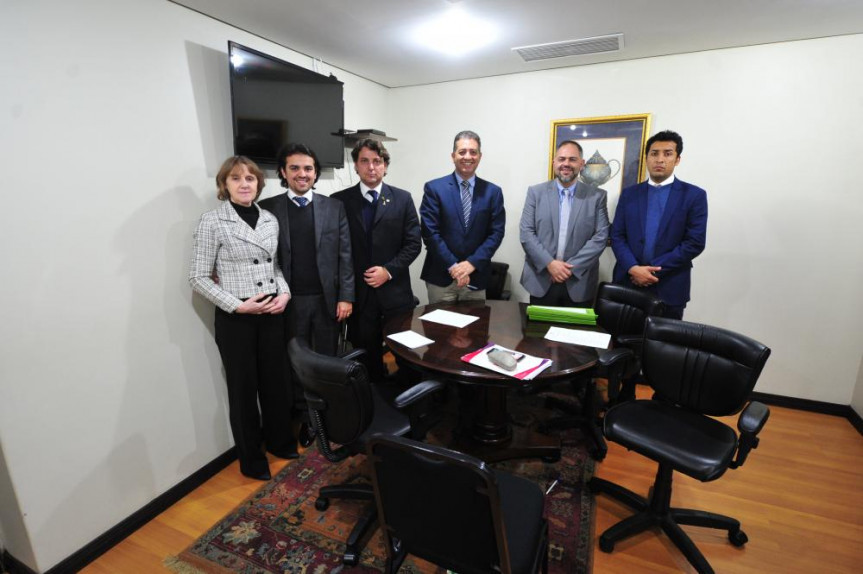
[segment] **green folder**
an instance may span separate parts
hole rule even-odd
[[[593,309],[543,306],[533,305],[527,306],[527,315],[530,320],[586,325],[596,325],[596,314]]]

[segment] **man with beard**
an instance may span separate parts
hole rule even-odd
[[[554,180],[532,186],[528,190],[520,224],[520,240],[525,253],[525,262],[520,283],[530,293],[530,304],[556,306],[591,307],[598,282],[599,259],[606,245],[609,233],[609,224],[606,191],[576,180],[585,163],[581,144],[569,139],[558,145],[553,162]]]

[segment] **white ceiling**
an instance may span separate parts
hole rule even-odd
[[[390,88],[588,64],[863,32],[863,0],[405,0],[168,0]],[[454,8],[491,22],[499,32],[496,40],[473,53],[449,57],[418,46],[415,27]],[[565,57],[526,63],[510,48],[594,37],[618,33],[624,36],[624,49],[615,53]]]

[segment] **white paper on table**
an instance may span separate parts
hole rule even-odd
[[[610,334],[593,331],[589,331],[574,329],[569,329],[553,326],[551,326],[545,336],[545,338],[554,341],[565,343],[594,347],[602,349],[607,349],[610,342]]]
[[[409,348],[413,349],[434,343],[434,341],[423,336],[411,330],[401,332],[392,334],[387,337]]]
[[[461,328],[467,326],[480,318],[478,317],[439,309],[418,317],[422,320],[425,320],[437,323]]]

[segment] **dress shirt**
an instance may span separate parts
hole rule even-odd
[[[313,199],[314,193],[311,189],[302,195],[296,193],[289,188],[287,191],[289,199],[296,205],[296,201],[293,200],[298,197],[302,197],[308,200],[307,206],[312,203]]]
[[[370,203],[374,202],[369,194],[370,191],[376,191],[376,197],[380,198],[382,186],[382,183],[375,188],[371,188],[361,181],[360,186],[361,193],[363,198]]]

